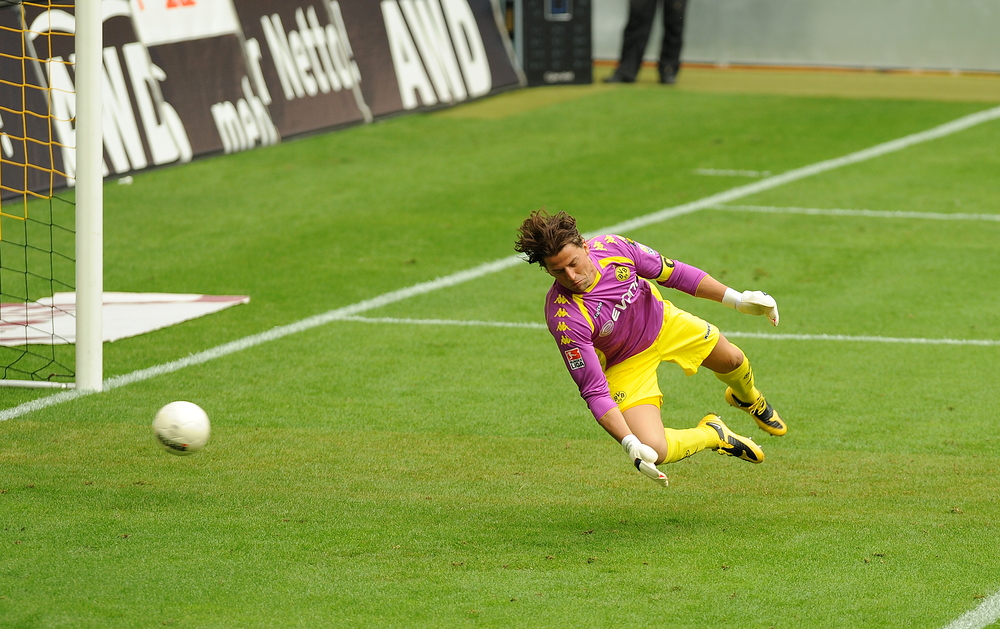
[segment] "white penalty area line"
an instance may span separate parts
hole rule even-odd
[[[801,334],[760,333],[750,332],[726,331],[723,335],[729,338],[742,338],[784,341],[824,341],[870,343],[969,346],[1000,346],[1000,340],[929,338],[907,338],[861,335]],[[390,324],[431,325],[471,327],[518,328],[524,329],[547,330],[547,325],[540,323],[503,322],[495,321],[435,319],[415,319],[411,318],[350,316],[339,318],[343,321]]]
[[[103,390],[111,390],[174,372],[187,367],[204,363],[275,340],[315,328],[331,322],[430,292],[464,283],[524,263],[520,255],[513,255],[463,271],[394,291],[366,300],[234,341],[167,363],[105,380],[102,385]],[[587,237],[607,233],[624,233],[708,208],[724,204],[816,175],[899,151],[918,144],[945,137],[984,123],[1000,118],[1000,106],[959,118],[936,127],[877,145],[840,157],[823,161],[728,190],[693,202],[665,209],[589,233]],[[34,400],[0,412],[0,421],[17,418],[32,412],[90,395],[95,391],[73,389]]]

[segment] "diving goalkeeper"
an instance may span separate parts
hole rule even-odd
[[[746,314],[766,316],[775,326],[779,320],[775,299],[759,291],[739,292],[720,283],[700,269],[666,257],[644,245],[618,235],[602,235],[585,241],[576,227],[576,220],[562,211],[552,216],[541,209],[532,213],[519,227],[515,250],[526,255],[527,263],[538,264],[556,280],[546,296],[545,318],[567,368],[597,422],[623,446],[638,470],[664,486],[668,479],[655,465],[673,463],[707,448],[754,463],[762,462],[765,454],[752,439],[733,433],[716,414],[706,415],[693,429],[664,428],[660,413],[663,397],[658,385],[656,369],[662,361],[674,362],[691,376],[703,365],[727,386],[724,397],[729,404],[748,413],[764,431],[777,437],[786,433],[787,426],[757,388],[749,361],[742,351],[724,337],[715,326],[665,301],[653,283],[723,304]]]

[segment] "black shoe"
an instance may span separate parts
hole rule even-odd
[[[699,422],[698,427],[707,427],[711,429],[717,434],[718,444],[715,450],[723,455],[733,456],[752,463],[761,463],[764,459],[764,453],[759,446],[750,439],[733,433],[721,420],[716,414],[708,414]]]
[[[662,84],[672,85],[676,83],[676,74],[673,69],[669,68],[661,68],[659,71],[659,82]]]
[[[634,83],[636,79],[632,78],[627,78],[620,75],[617,72],[605,78],[603,82],[608,83]]]
[[[753,403],[744,402],[736,397],[731,387],[728,387],[725,393],[725,399],[731,406],[743,410],[752,416],[760,428],[772,435],[777,436],[784,435],[787,431],[787,427],[771,404],[766,401],[763,395],[759,396],[758,400]]]

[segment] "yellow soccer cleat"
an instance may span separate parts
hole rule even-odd
[[[754,463],[761,463],[765,456],[761,448],[750,439],[733,433],[722,421],[720,417],[714,414],[708,414],[699,422],[698,427],[707,427],[717,432],[718,443],[716,451],[724,455],[733,456]]]
[[[736,397],[731,387],[725,391],[725,399],[731,406],[744,411],[751,415],[761,429],[774,436],[784,435],[787,431],[787,427],[772,406],[761,394],[755,403],[746,403]]]

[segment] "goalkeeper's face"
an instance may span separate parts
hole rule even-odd
[[[582,293],[593,284],[597,275],[597,267],[589,257],[589,248],[585,242],[582,247],[575,244],[569,244],[563,247],[558,254],[544,258],[545,269],[559,284],[571,291],[577,293]]]

